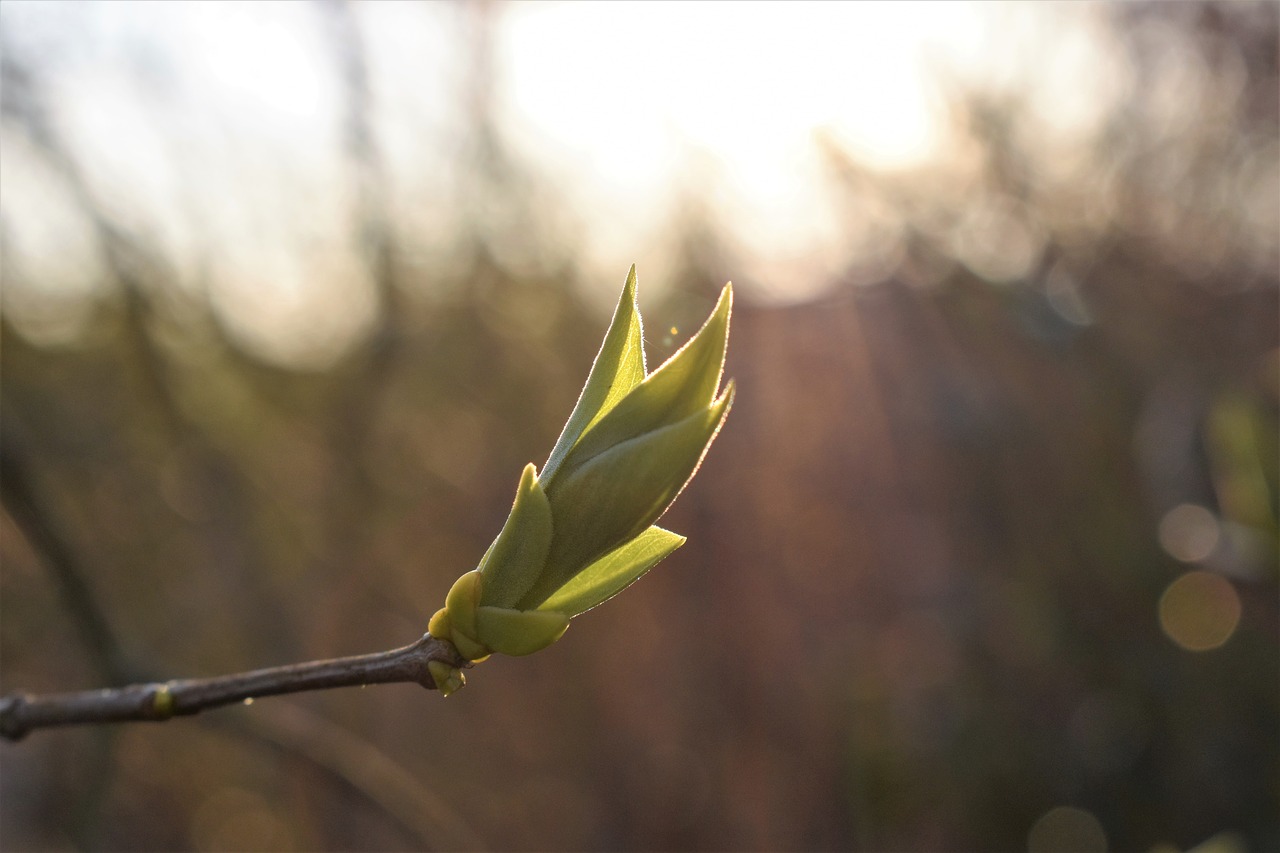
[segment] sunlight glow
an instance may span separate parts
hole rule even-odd
[[[817,255],[836,258],[841,237],[824,188],[826,177],[816,139],[825,137],[876,170],[908,170],[941,156],[948,142],[946,117],[929,82],[929,63],[949,61],[940,43],[968,43],[980,37],[978,12],[971,5],[944,3],[615,3],[601,4],[533,4],[510,6],[501,30],[502,80],[515,138],[526,141],[544,161],[556,164],[583,209],[608,215],[608,223],[591,222],[610,254],[670,217],[685,191],[711,188],[712,209],[742,245],[791,269],[793,279],[811,278],[794,267]],[[829,268],[808,270],[821,279]]]
[[[360,182],[349,144],[353,108],[363,110],[387,178],[386,211],[408,251],[430,253],[455,244],[467,214],[497,233],[491,249],[502,264],[525,265],[528,212],[480,195],[467,182],[479,159],[473,122],[482,113],[500,135],[500,146],[527,176],[570,227],[545,229],[607,294],[618,269],[637,261],[655,287],[670,279],[681,246],[700,226],[734,266],[748,271],[741,288],[755,299],[802,302],[839,281],[873,283],[894,274],[902,256],[902,212],[834,189],[836,158],[876,179],[914,181],[944,193],[934,176],[962,172],[973,151],[945,105],[956,89],[1021,84],[1018,74],[1043,76],[1053,135],[1070,137],[1063,123],[1090,132],[1113,105],[1121,74],[1102,60],[1103,13],[1097,5],[943,3],[707,2],[512,3],[483,7],[366,2],[349,7],[367,67],[367,102],[353,107],[332,6],[294,2],[154,4],[123,2],[9,4],[5,18],[10,48],[46,66],[57,120],[102,212],[160,248],[174,269],[176,286],[203,292],[239,340],[273,361],[322,366],[367,332],[374,310],[361,264],[355,200]],[[979,198],[955,237],[957,255],[978,274],[996,282],[1023,278],[1041,256],[1044,239],[1015,206]],[[95,276],[58,261],[23,257],[35,280],[53,279],[65,296]],[[12,244],[25,255],[49,254],[15,206],[32,194],[19,189],[4,202],[16,225]],[[55,339],[77,325],[44,322],[37,292],[16,293],[4,299]],[[475,83],[478,32],[492,35],[492,92]]]
[[[845,139],[875,167],[898,168],[917,164],[936,152],[940,139],[939,117],[924,78],[923,48],[938,32],[972,16],[971,8],[949,4],[745,3],[728,7],[719,3],[618,3],[602,4],[522,5],[512,9],[503,28],[510,103],[522,118],[559,143],[588,153],[607,178],[626,179],[622,172],[653,167],[663,151],[679,143],[722,153],[728,164],[758,172],[752,179],[767,183],[778,179],[779,158],[809,143],[814,131],[825,129]]]
[[[316,18],[320,15],[305,4],[192,2],[180,19],[190,44],[189,70],[208,80],[210,89],[239,107],[253,109],[255,121],[269,121],[268,129],[297,123],[333,110],[333,61],[320,42]]]

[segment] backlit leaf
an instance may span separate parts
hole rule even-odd
[[[697,334],[585,432],[567,455],[564,465],[567,469],[580,465],[605,450],[667,424],[675,423],[711,403],[719,387],[724,363],[732,301],[732,288],[726,285],[714,310]]]
[[[542,575],[517,606],[524,608],[537,607],[580,570],[619,545],[640,534],[658,519],[693,475],[729,409],[733,390],[732,382],[718,401],[677,423],[653,431],[609,449],[569,473],[566,478],[553,484],[548,494],[556,520],[556,530]]]
[[[639,536],[602,557],[571,579],[542,604],[538,609],[560,612],[574,617],[602,603],[618,593],[645,574],[648,570],[677,549],[686,541],[685,537],[656,526],[652,526]]]
[[[613,408],[635,386],[645,378],[645,359],[643,345],[641,318],[636,301],[636,273],[634,264],[629,272],[623,292],[600,350],[597,355],[579,398],[543,469],[542,478],[549,483],[559,468],[565,456],[583,433]]]

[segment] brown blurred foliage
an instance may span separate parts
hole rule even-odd
[[[656,363],[672,345],[653,329],[690,328],[727,278],[740,285],[728,365],[739,400],[701,473],[664,522],[690,542],[617,601],[578,620],[561,643],[532,658],[491,660],[447,703],[410,684],[298,696],[164,724],[41,733],[0,750],[0,847],[7,849],[1018,849],[1047,810],[1064,804],[1092,813],[1114,849],[1188,848],[1216,834],[1253,851],[1280,846],[1280,626],[1277,548],[1280,240],[1274,209],[1252,203],[1258,186],[1280,198],[1275,5],[1128,5],[1114,19],[1138,82],[1097,147],[1069,162],[1027,127],[1028,103],[957,92],[954,112],[977,153],[966,171],[889,178],[866,172],[834,143],[825,153],[849,239],[892,246],[870,271],[861,260],[814,301],[785,307],[751,302],[751,278],[711,222],[690,213],[673,288],[660,305],[642,298]],[[545,457],[584,377],[606,318],[581,298],[572,243],[554,244],[537,223],[548,200],[531,168],[508,155],[482,107],[474,111],[468,175],[543,247],[540,264],[505,263],[477,202],[449,258],[410,256],[388,217],[361,56],[344,6],[333,10],[349,107],[345,143],[362,250],[378,301],[372,333],[328,368],[306,371],[276,367],[243,350],[201,297],[169,285],[174,271],[161,250],[112,218],[58,137],[37,68],[5,55],[4,120],[36,145],[92,223],[108,293],[74,343],[40,346],[2,317],[5,513],[0,529],[0,686],[31,691],[77,690],[127,678],[195,676],[398,646],[418,636],[453,578],[472,567],[504,518],[521,465]],[[1215,543],[1189,561],[1228,579],[1242,610],[1223,647],[1197,653],[1178,646],[1160,621],[1160,597],[1190,566],[1170,552],[1170,511],[1186,503],[1209,509]],[[1158,119],[1169,32],[1201,71],[1202,122],[1170,128]]]

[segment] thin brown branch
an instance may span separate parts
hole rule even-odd
[[[429,689],[436,689],[428,665],[433,659],[457,668],[465,665],[451,644],[427,635],[409,646],[384,652],[275,667],[204,679],[185,679],[74,693],[31,695],[16,693],[0,698],[0,736],[16,741],[34,729],[54,726],[135,721],[163,721],[171,717],[195,714],[208,709],[272,695],[378,683],[415,682]]]

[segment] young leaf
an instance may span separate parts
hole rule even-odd
[[[636,302],[636,270],[632,265],[610,326],[577,402],[543,469],[542,479],[549,483],[566,455],[582,434],[611,409],[635,386],[645,378],[645,361],[640,314]]]
[[[548,494],[556,521],[556,532],[541,576],[517,606],[523,609],[537,607],[579,571],[609,551],[640,534],[658,519],[694,474],[730,407],[733,390],[732,382],[718,401],[681,421],[617,445],[570,472],[566,478],[553,484]]]
[[[553,526],[550,504],[540,484],[533,464],[528,464],[523,471],[511,512],[501,531],[479,567],[484,579],[480,604],[509,608],[524,595],[534,583],[542,569],[552,540]]]
[[[713,312],[698,332],[663,364],[633,389],[613,408],[585,431],[567,455],[562,467],[566,471],[585,462],[605,450],[627,440],[680,420],[711,403],[719,387],[724,363],[732,301],[732,288],[726,285]]]
[[[549,646],[561,637],[567,629],[570,619],[566,614],[549,611],[523,611],[483,606],[477,609],[476,618],[480,641],[493,651],[512,656],[527,655]]]
[[[559,612],[574,617],[602,603],[620,592],[677,549],[686,541],[685,537],[656,526],[652,526],[639,536],[602,557],[574,577],[539,606],[539,610]]]

